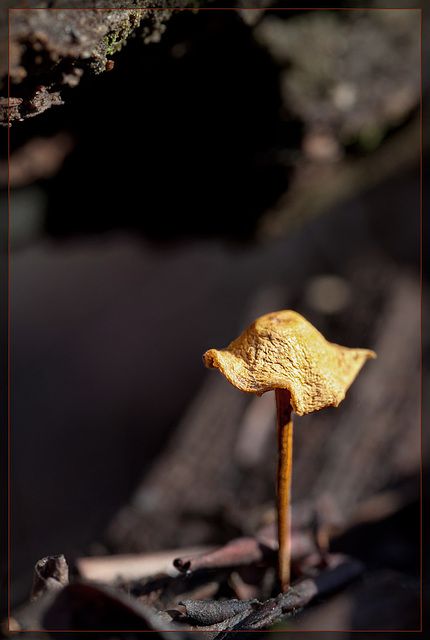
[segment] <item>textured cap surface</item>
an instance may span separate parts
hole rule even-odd
[[[259,318],[225,349],[210,349],[204,355],[204,360],[207,367],[220,369],[228,381],[242,392],[260,394],[278,388],[286,388],[290,391],[293,410],[300,416],[331,405],[336,407],[344,399],[346,392],[367,359],[376,357],[375,352],[365,349],[344,347],[327,341],[318,330],[299,314],[293,311],[286,310],[270,313]]]

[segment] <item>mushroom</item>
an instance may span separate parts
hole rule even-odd
[[[327,341],[319,331],[297,312],[286,310],[264,315],[251,324],[244,332],[225,349],[209,349],[203,356],[207,368],[218,368],[232,385],[241,391],[259,396],[268,391],[275,390],[277,413],[277,445],[278,449],[276,498],[278,517],[278,574],[283,592],[288,589],[290,582],[291,528],[290,503],[292,464],[293,412],[300,416],[319,410],[327,406],[338,406],[366,360],[377,356],[374,352],[366,349],[344,347]]]

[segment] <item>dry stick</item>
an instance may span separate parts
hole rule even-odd
[[[208,553],[203,554],[199,556],[184,556],[176,558],[173,562],[174,566],[180,571],[189,573],[204,569],[222,569],[248,565],[272,560],[273,550],[267,545],[255,538],[247,537],[241,537],[233,540],[222,547]]]
[[[288,389],[279,389],[275,390],[277,413],[277,444],[278,448],[277,469],[277,495],[278,529],[279,548],[278,555],[278,573],[283,593],[289,588],[290,582],[291,547],[291,487],[292,465],[293,421],[293,412],[290,401],[291,395]]]

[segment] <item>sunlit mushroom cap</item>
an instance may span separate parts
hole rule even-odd
[[[343,347],[327,341],[318,330],[299,314],[293,311],[286,310],[267,314],[259,318],[225,349],[210,349],[203,356],[207,368],[219,368],[228,381],[242,392],[260,394],[278,388],[285,388],[290,391],[293,410],[300,416],[331,405],[336,407],[344,399],[346,392],[367,359],[376,357],[375,352],[365,349]]]

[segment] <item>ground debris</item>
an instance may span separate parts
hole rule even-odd
[[[179,571],[191,573],[203,569],[219,569],[247,565],[267,561],[272,562],[276,560],[276,554],[275,549],[269,547],[260,542],[257,538],[246,537],[236,539],[216,550],[198,556],[182,557],[174,559],[174,565]]]
[[[332,566],[325,569],[315,578],[307,578],[291,587],[285,592],[263,602],[253,599],[246,601],[213,602],[189,601],[183,602],[186,608],[187,616],[208,630],[221,632],[216,640],[233,637],[229,634],[239,631],[255,631],[267,629],[276,622],[286,616],[291,616],[311,602],[315,597],[325,597],[341,589],[361,575],[364,568],[360,562],[343,556],[332,556]]]
[[[260,605],[259,601],[255,599],[247,601],[243,601],[235,599],[223,601],[211,601],[187,599],[178,603],[185,607],[187,617],[194,623],[201,625],[212,625],[225,620],[228,618],[232,618],[238,614],[249,613],[256,604]]]
[[[292,586],[288,591],[262,601],[256,598],[241,600],[225,595],[229,577],[229,571],[201,570],[190,576],[181,574],[177,576],[160,575],[146,580],[123,583],[119,580],[115,586],[93,583],[76,578],[67,584],[67,565],[64,556],[53,556],[45,558],[36,565],[37,580],[45,580],[32,594],[30,603],[16,612],[11,619],[16,628],[20,630],[38,630],[111,632],[151,630],[161,634],[173,631],[179,631],[186,640],[189,631],[206,631],[212,637],[228,637],[229,632],[241,630],[265,630],[278,620],[291,615],[304,607],[316,597],[325,597],[341,589],[363,572],[363,564],[340,554],[330,556],[326,567],[314,577],[305,577]],[[54,581],[58,584],[57,589],[47,588]]]
[[[55,592],[67,586],[69,582],[69,569],[65,558],[62,554],[60,555],[48,556],[38,561],[34,570],[34,578],[33,585],[29,601],[33,602],[39,598],[43,593],[50,592]]]

